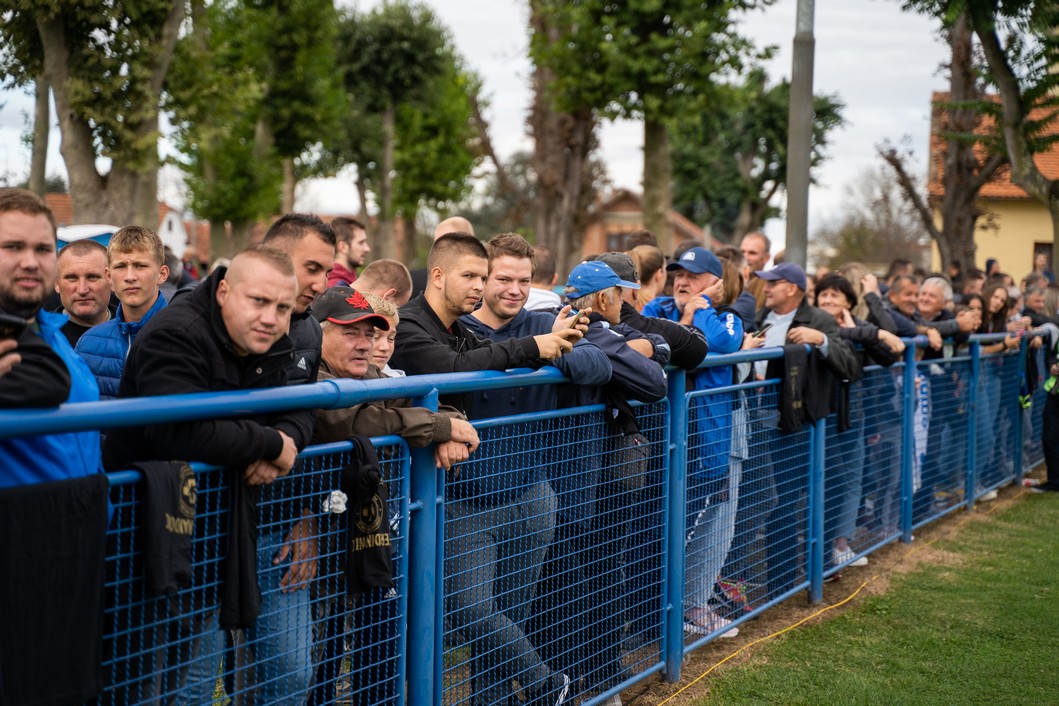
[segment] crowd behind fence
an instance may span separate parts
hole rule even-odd
[[[636,449],[614,443],[602,405],[476,421],[482,445],[457,474],[437,470],[430,449],[411,449],[398,437],[373,438],[388,491],[384,506],[373,509],[388,522],[394,586],[348,597],[342,580],[343,526],[365,518],[355,507],[341,514],[328,504],[353,446],[343,443],[306,448],[294,473],[266,488],[259,504],[259,550],[268,565],[287,526],[304,519],[316,541],[315,576],[304,591],[281,585],[291,559],[273,564],[259,576],[268,630],[221,631],[214,615],[228,523],[227,472],[199,465],[192,586],[164,599],[146,595],[143,585],[141,478],[136,471],[111,472],[104,645],[105,703],[206,703],[228,696],[241,703],[311,703],[400,704],[506,703],[556,672],[571,677],[579,703],[596,704],[657,672],[677,681],[684,656],[730,629],[687,631],[685,604],[705,604],[737,626],[803,590],[819,602],[825,580],[892,541],[911,541],[914,529],[960,509],[970,509],[983,493],[1014,481],[1041,461],[1044,349],[982,356],[979,343],[999,337],[975,336],[966,355],[918,362],[914,344],[892,368],[869,367],[850,390],[849,425],[841,430],[834,415],[789,434],[776,429],[778,385],[776,379],[689,392],[684,371],[670,370],[668,398],[636,409],[643,441]],[[436,410],[438,394],[559,383],[558,370],[434,376],[367,382],[337,380],[296,388],[70,405],[52,412],[0,412],[0,438],[294,408],[336,407],[402,396]],[[475,498],[462,478],[521,473],[539,489],[501,512]],[[709,357],[707,365],[731,365],[783,355],[780,348]],[[497,667],[529,653],[540,659],[512,670]],[[481,552],[474,538],[489,532],[497,549]],[[703,471],[720,459],[728,471],[721,480]],[[1040,376],[1032,393],[1025,395],[1028,369]],[[524,683],[503,683],[500,672],[522,674]],[[462,500],[458,514],[445,504],[454,495]],[[297,644],[312,643],[309,661]],[[306,620],[291,620],[293,611],[307,611]],[[1042,357],[1039,365],[1027,366],[1027,355]]]

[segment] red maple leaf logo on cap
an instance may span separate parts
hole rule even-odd
[[[372,310],[370,303],[358,291],[354,290],[353,294],[345,300],[346,302],[355,308]]]

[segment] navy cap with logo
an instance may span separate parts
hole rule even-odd
[[[369,302],[360,293],[348,286],[335,286],[324,292],[315,302],[312,309],[313,316],[319,322],[328,321],[336,324],[345,325],[368,320],[374,327],[389,331],[390,325],[387,319],[381,315],[375,313]]]
[[[600,261],[589,261],[580,263],[571,272],[565,287],[569,290],[568,296],[572,299],[577,298],[617,286],[630,289],[640,289],[640,285],[634,282],[621,279],[608,264]]]
[[[794,284],[804,292],[807,284],[805,272],[798,264],[785,262],[778,265],[772,269],[767,271],[762,270],[755,272],[756,276],[763,280],[770,281],[786,280]]]
[[[668,264],[666,268],[669,271],[683,269],[694,274],[699,274],[707,272],[719,278],[723,277],[723,267],[719,259],[711,252],[705,248],[696,247],[688,250],[675,262]]]

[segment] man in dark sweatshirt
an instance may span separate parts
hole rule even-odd
[[[220,269],[203,283],[162,310],[140,332],[129,353],[118,394],[120,398],[275,387],[286,385],[294,348],[288,332],[299,289],[291,259],[286,253],[269,247],[255,247],[236,255],[228,269]],[[227,494],[256,496],[260,487],[290,473],[297,454],[310,440],[314,421],[311,409],[118,429],[109,432],[102,452],[107,469],[121,469],[140,461],[177,459],[217,464],[234,470],[230,475],[208,474],[200,478],[195,535],[208,559],[200,574],[196,579],[205,608],[216,604],[214,568],[229,552]],[[204,656],[198,642],[203,634],[210,635],[215,613],[206,610],[189,627],[194,637],[183,635],[184,645],[195,655],[212,663],[212,656]],[[221,484],[222,476],[246,487]],[[150,681],[141,686],[148,692],[130,697],[150,696]],[[189,682],[184,689],[193,690],[196,685]],[[151,672],[151,665],[144,664],[145,674]]]
[[[458,493],[446,503],[446,595],[449,601],[448,620],[470,640],[473,689],[483,703],[505,702],[511,697],[511,680],[516,679],[540,703],[559,704],[567,700],[570,680],[543,662],[521,629],[543,558],[554,531],[556,496],[537,468],[481,478],[470,463],[461,472],[461,477],[446,494]],[[410,375],[530,367],[540,367],[571,352],[584,333],[562,318],[551,317],[557,331],[493,341],[479,339],[461,317],[472,312],[482,299],[489,267],[488,254],[481,242],[469,235],[454,233],[437,238],[428,257],[426,291],[401,308],[392,364]],[[464,411],[470,419],[478,416],[474,395],[449,396],[442,401]],[[521,569],[508,575],[496,576],[497,565],[515,563]],[[528,592],[528,598],[512,599],[511,591]],[[513,606],[509,611],[497,606]]]

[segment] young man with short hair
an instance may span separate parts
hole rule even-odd
[[[54,287],[63,305],[62,312],[70,318],[61,329],[72,347],[76,345],[81,336],[91,328],[110,319],[115,312],[110,309],[111,285],[106,276],[107,260],[107,248],[94,240],[81,240],[70,243],[60,250],[58,256],[58,276]]]
[[[167,303],[159,288],[169,275],[169,269],[164,263],[164,246],[158,234],[149,228],[133,225],[120,228],[112,237],[108,247],[106,275],[120,303],[114,318],[90,329],[82,335],[75,349],[88,364],[99,385],[101,399],[112,399],[116,397],[128,353],[138,333]]]
[[[356,268],[363,266],[366,258],[371,249],[367,239],[366,230],[364,224],[355,219],[347,217],[337,217],[331,221],[330,226],[336,237],[336,250],[334,266],[328,275],[326,284],[327,288],[339,285],[349,286],[357,280]]]
[[[375,260],[364,268],[355,284],[349,285],[363,294],[373,294],[392,303],[398,307],[404,306],[411,298],[412,282],[408,268],[402,263],[396,260],[388,259]]]

